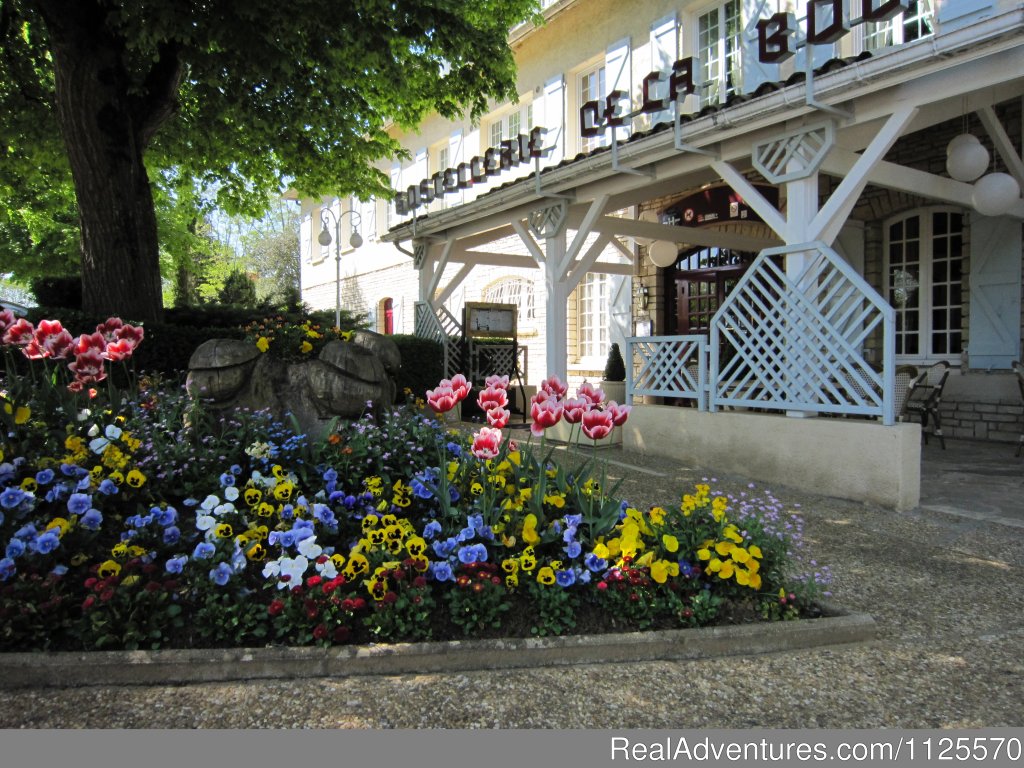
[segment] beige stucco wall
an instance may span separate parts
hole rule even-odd
[[[920,502],[921,426],[907,423],[887,427],[872,421],[832,418],[803,418],[730,411],[712,413],[670,406],[636,405],[623,429],[623,444],[626,449],[677,459],[697,467],[705,467],[840,498],[865,501],[900,510],[911,509]]]

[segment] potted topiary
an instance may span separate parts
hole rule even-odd
[[[625,390],[626,368],[617,343],[612,343],[608,355],[600,387],[605,393],[607,400],[623,404],[626,396]]]

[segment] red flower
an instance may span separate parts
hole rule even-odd
[[[34,327],[32,323],[22,317],[7,327],[3,336],[3,344],[24,347],[33,339]]]
[[[285,603],[278,599],[274,599],[268,606],[268,614],[271,616],[276,616],[283,612],[285,607]]]
[[[333,641],[336,643],[344,643],[349,639],[350,631],[348,627],[340,626],[334,630],[333,637]]]
[[[313,575],[307,579],[306,584],[309,587],[315,587],[321,584],[323,580],[321,576],[317,575]]]
[[[342,610],[349,611],[355,611],[355,601],[349,598],[345,598],[341,603]]]
[[[503,388],[492,386],[488,386],[479,393],[477,403],[481,410],[488,411],[495,408],[505,408],[508,403],[508,398],[507,391]]]
[[[449,381],[444,380],[441,382],[449,385],[455,395],[456,400],[460,402],[468,396],[471,388],[465,376],[461,374],[457,374]]]
[[[599,591],[606,591],[608,588],[608,584],[604,581],[599,581],[596,586]]]
[[[589,409],[591,405],[587,399],[583,398],[569,398],[564,401],[563,419],[568,423],[573,424],[580,423],[584,415]]]
[[[539,437],[543,434],[545,429],[555,425],[561,420],[564,409],[564,404],[553,396],[547,394],[542,391],[532,398],[531,411],[532,424],[531,429],[532,434]]]
[[[117,317],[110,317],[103,323],[96,326],[96,332],[102,335],[105,341],[113,341],[117,338],[116,333],[123,325],[123,321]]]
[[[441,384],[435,389],[426,391],[427,402],[430,408],[436,413],[441,414],[450,411],[457,403],[458,399],[451,387]]]
[[[92,608],[96,601],[95,597],[92,595],[88,595],[83,602],[82,607],[82,611],[87,611]]]
[[[503,408],[492,408],[486,411],[487,420],[491,427],[499,429],[504,428],[507,424],[511,415],[510,410]]]
[[[614,425],[612,413],[609,411],[596,408],[592,408],[582,416],[582,429],[584,434],[589,438],[597,440],[607,436],[611,432]]]
[[[366,607],[366,600],[360,597],[356,597],[353,602],[353,609],[357,611],[362,610]]]
[[[557,399],[561,399],[565,397],[568,388],[566,384],[561,381],[556,375],[552,375],[540,384],[540,391],[545,393],[550,397]]]
[[[8,309],[3,309],[0,313],[0,337],[15,323],[15,317],[12,310]]]
[[[94,577],[90,577],[85,580],[83,584],[85,588],[90,589],[97,583],[98,579]]]
[[[100,355],[106,350],[107,344],[107,340],[99,333],[81,334],[75,342],[74,352],[77,356],[88,352],[91,350]]]
[[[127,344],[133,351],[141,343],[144,337],[144,329],[140,326],[134,326],[126,324],[116,331],[115,336],[117,341]]]
[[[578,391],[578,397],[588,400],[591,405],[600,405],[603,401],[605,397],[604,392],[590,384],[588,381],[584,381]]]
[[[414,587],[422,588],[422,587],[426,586],[427,582],[426,578],[421,575],[416,577],[415,577],[412,583]]]
[[[321,623],[316,626],[313,630],[312,634],[314,638],[318,640],[322,640],[326,638],[328,634],[328,630],[326,626]]]
[[[100,595],[99,599],[104,602],[109,602],[115,595],[115,590],[112,588],[106,588]]]
[[[397,602],[398,596],[394,591],[389,591],[383,596],[382,601],[386,604],[393,604]]]
[[[502,434],[500,429],[494,429],[486,427],[482,427],[479,432],[473,434],[472,452],[477,458],[484,459],[493,459],[498,455],[502,439]]]
[[[612,416],[614,426],[621,426],[625,423],[632,408],[630,405],[619,405],[614,401],[610,401],[607,405],[607,410]]]
[[[133,351],[131,346],[125,341],[116,341],[108,344],[103,355],[104,358],[114,362],[125,360],[131,357]]]
[[[106,378],[102,353],[92,349],[87,350],[77,354],[74,362],[70,363],[68,367],[75,375],[75,381],[82,385],[101,381]],[[82,391],[80,387],[73,391]]]

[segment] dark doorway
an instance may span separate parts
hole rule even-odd
[[[671,334],[708,334],[713,316],[755,258],[755,253],[710,247],[692,249],[681,252],[675,266],[668,268],[670,279],[665,282],[671,294],[667,303],[670,311],[667,332]]]

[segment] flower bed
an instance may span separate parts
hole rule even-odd
[[[259,412],[212,420],[179,389],[150,381],[123,391],[108,385],[106,363],[131,363],[113,318],[94,334],[52,344],[60,323],[32,328],[0,313],[6,365],[0,456],[0,648],[8,650],[254,646],[416,641],[469,637],[531,636],[705,625],[715,622],[790,619],[814,614],[828,574],[805,557],[796,516],[780,514],[774,499],[749,497],[739,503],[702,484],[650,509],[637,509],[618,497],[600,461],[583,450],[555,462],[543,431],[564,419],[596,441],[628,419],[629,407],[604,402],[600,392],[587,384],[574,399],[557,379],[545,381],[532,404],[534,429],[525,443],[507,439],[507,379],[492,377],[476,397],[490,424],[471,434],[449,432],[437,418],[470,394],[463,377],[443,382],[420,400],[345,424],[323,441],[313,441]],[[88,382],[63,362],[80,347],[89,355]],[[15,373],[15,359],[31,361],[29,375]]]

